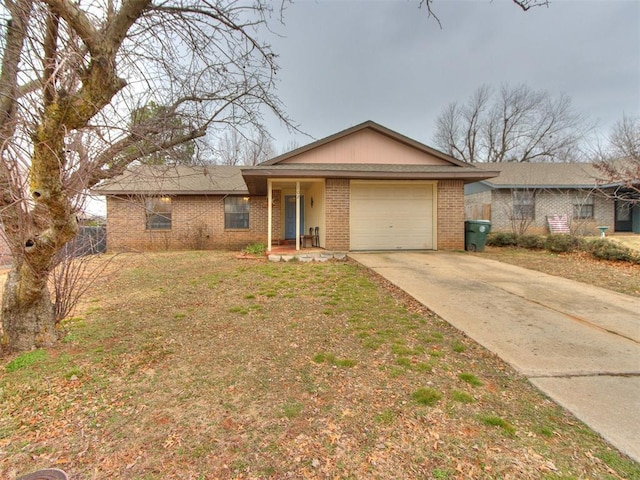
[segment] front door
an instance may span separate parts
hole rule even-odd
[[[628,232],[632,231],[632,203],[627,201],[621,200],[615,200],[615,232]]]
[[[296,221],[296,195],[285,195],[285,239],[295,239],[296,237],[295,231]],[[300,194],[300,234],[303,235],[305,230],[304,223],[304,196]]]

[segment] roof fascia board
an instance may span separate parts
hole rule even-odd
[[[492,184],[491,182],[484,182],[488,185],[493,189],[541,189],[545,190],[562,189],[592,189],[603,188],[595,184],[583,184],[575,185],[577,184],[563,185],[553,185],[543,184],[537,185],[533,184],[531,185],[521,184],[499,185]]]
[[[460,172],[444,172],[440,171],[426,172],[416,172],[418,171],[404,172],[374,171],[332,170],[310,170],[303,172],[295,169],[289,170],[270,170],[268,168],[243,171],[243,177],[252,177],[269,178],[273,179],[282,178],[293,179],[297,177],[301,179],[307,180],[314,177],[327,178],[392,178],[413,179],[456,179],[463,178],[472,179],[478,181],[497,176],[499,172],[479,171],[473,171],[467,170]]]
[[[110,190],[92,189],[91,192],[98,195],[121,195],[144,196],[181,196],[196,195],[200,196],[243,195],[248,195],[249,193],[248,189],[240,190],[205,190],[191,191],[193,190],[177,191],[149,190]]]

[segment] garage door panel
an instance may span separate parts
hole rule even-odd
[[[362,183],[352,183],[351,192],[351,231],[351,250],[433,249],[433,184],[410,185],[406,184]]]

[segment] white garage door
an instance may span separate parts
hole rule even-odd
[[[387,250],[434,249],[434,184],[415,182],[396,182],[392,183],[351,181],[350,229],[350,238],[351,250]]]

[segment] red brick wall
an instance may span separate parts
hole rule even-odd
[[[464,188],[463,181],[459,180],[443,180],[438,182],[437,205],[438,224],[437,227],[437,240],[438,244],[437,248],[443,250],[464,249],[464,221],[465,217],[464,206]]]
[[[349,223],[350,207],[350,183],[348,179],[327,179],[325,183],[325,207],[326,221],[325,248],[329,250],[348,251],[350,247],[350,227]]]
[[[144,198],[107,197],[107,246],[110,251],[137,250],[200,249],[241,249],[253,242],[267,242],[267,206],[266,197],[250,197],[250,230],[224,230],[224,196],[177,196],[172,198],[172,228],[168,231],[149,231],[145,229]],[[438,181],[438,221],[437,225],[438,249],[464,249],[464,205],[463,182],[455,180]],[[325,185],[326,234],[324,247],[328,250],[348,251],[350,246],[350,183],[348,179],[327,179]],[[272,237],[279,238],[281,233],[280,203],[281,197],[279,190],[274,192]]]
[[[214,249],[242,249],[252,242],[266,242],[267,222],[267,208],[266,197],[251,197],[250,204],[249,230],[224,230],[224,195],[216,196],[172,196],[172,228],[167,231],[153,231],[145,229],[146,218],[143,197],[107,197],[107,247],[109,251],[138,250]]]

